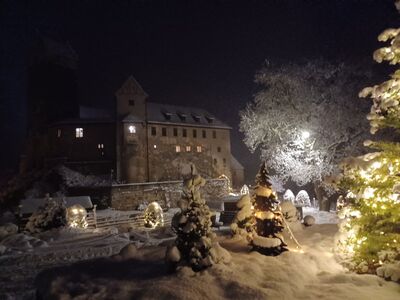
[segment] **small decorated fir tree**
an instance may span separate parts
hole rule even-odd
[[[177,236],[175,241],[175,245],[167,249],[166,258],[167,263],[172,267],[177,267],[180,263],[189,264],[194,271],[200,271],[220,261],[229,261],[231,255],[224,249],[223,249],[215,239],[216,235],[211,228],[211,213],[209,208],[206,204],[204,199],[202,199],[199,189],[205,184],[205,180],[201,176],[197,174],[194,165],[192,165],[191,177],[184,182],[182,199],[179,204],[181,211],[174,215],[172,222],[172,229],[176,232]]]
[[[287,246],[284,242],[282,234],[281,234],[284,228],[283,223],[283,217],[279,207],[279,202],[272,190],[268,175],[267,169],[265,163],[263,163],[256,178],[256,185],[254,200],[254,221],[252,231],[249,235],[250,244],[253,249],[265,255],[278,255],[284,251],[288,251]]]

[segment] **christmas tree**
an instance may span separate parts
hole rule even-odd
[[[348,205],[343,208],[341,214],[344,220],[341,227],[344,235],[339,242],[339,248],[349,260],[351,268],[361,273],[369,273],[376,272],[388,278],[392,277],[395,264],[400,273],[400,203],[399,199],[400,189],[400,143],[388,141],[367,141],[363,144],[377,151],[360,157],[347,160],[344,167],[344,176],[340,182],[340,186],[348,192],[346,199]],[[360,92],[360,97],[371,97],[373,102],[370,112],[367,117],[370,122],[372,135],[382,128],[400,130],[400,68],[392,75],[390,80],[378,85],[366,88]],[[386,61],[394,65],[400,63],[400,29],[388,29],[377,38],[384,42],[390,42],[389,46],[376,50],[373,58],[378,62]]]
[[[189,264],[194,271],[199,271],[221,261],[229,261],[230,255],[226,250],[222,248],[216,240],[216,236],[211,227],[211,213],[209,208],[201,196],[199,189],[205,184],[205,180],[196,172],[194,165],[192,165],[191,177],[184,182],[183,193],[182,199],[179,204],[181,211],[174,215],[172,222],[172,228],[177,235],[174,246],[167,248],[166,260],[170,267],[177,267],[180,263]]]
[[[256,186],[253,206],[254,204],[254,219],[252,231],[249,236],[250,244],[253,249],[265,255],[278,255],[284,251],[288,250],[281,234],[284,228],[283,223],[283,217],[279,207],[279,202],[276,198],[275,194],[273,193],[271,184],[269,180],[268,173],[265,163],[263,163],[256,178]]]

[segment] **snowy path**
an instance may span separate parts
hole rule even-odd
[[[296,236],[304,249],[304,253],[292,251],[284,253],[277,257],[267,257],[255,252],[249,252],[245,242],[221,236],[221,244],[232,253],[232,263],[216,265],[206,271],[195,273],[189,268],[185,267],[175,274],[168,274],[163,263],[165,247],[150,247],[139,250],[124,260],[111,259],[102,259],[49,271],[39,277],[39,292],[45,296],[64,295],[65,299],[69,299],[68,295],[80,296],[85,299],[282,299],[317,299],[321,300],[346,299],[356,300],[361,299],[385,300],[400,299],[400,285],[392,282],[387,282],[377,276],[369,275],[359,275],[348,272],[336,262],[332,252],[333,240],[338,227],[334,224],[319,224],[311,227],[296,229]]]

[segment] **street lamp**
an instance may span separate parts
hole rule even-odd
[[[303,139],[306,139],[310,137],[310,132],[308,131],[302,131],[302,133],[301,134]]]

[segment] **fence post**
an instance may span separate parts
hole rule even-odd
[[[96,229],[97,227],[97,217],[96,210],[97,204],[94,204],[93,207],[93,211],[94,225]]]

